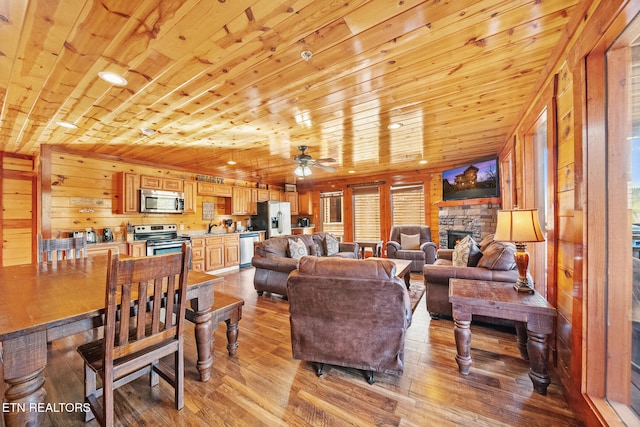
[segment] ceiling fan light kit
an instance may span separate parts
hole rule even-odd
[[[299,165],[294,171],[295,176],[304,177],[308,176],[312,174],[312,172],[309,166],[305,165]]]

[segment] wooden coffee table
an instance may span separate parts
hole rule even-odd
[[[529,376],[536,392],[545,395],[551,381],[548,372],[548,363],[549,353],[548,336],[552,333],[556,309],[552,306],[537,292],[530,294],[520,293],[514,290],[512,283],[459,279],[449,279],[449,300],[452,305],[454,324],[454,333],[457,350],[456,360],[461,374],[468,375],[472,361],[470,356],[471,336],[470,326],[473,314],[516,321],[517,343],[522,357],[530,362]]]
[[[396,268],[396,276],[404,280],[405,283],[408,290],[410,289],[410,269],[412,261],[408,260],[400,259],[384,258],[374,257],[370,257],[365,260],[379,260],[390,261],[395,264]]]

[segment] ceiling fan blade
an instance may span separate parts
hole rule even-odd
[[[333,163],[337,161],[333,158],[327,157],[329,158],[324,158],[316,159],[315,162],[318,163]]]
[[[335,172],[336,170],[336,168],[329,166],[324,165],[316,163],[315,165],[314,163],[314,168],[318,168],[323,170],[327,172]]]

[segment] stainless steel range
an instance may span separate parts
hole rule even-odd
[[[181,251],[181,246],[184,241],[190,241],[189,237],[178,236],[176,224],[162,224],[158,225],[138,225],[134,226],[134,241],[146,240],[146,255],[148,256]]]

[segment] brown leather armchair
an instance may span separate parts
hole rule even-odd
[[[406,331],[410,324],[412,314],[409,296],[405,284],[396,276],[395,265],[388,260],[362,261],[340,258],[323,258],[307,256],[301,258],[298,269],[289,275],[287,285],[290,308],[292,351],[295,359],[317,362],[317,375],[322,376],[324,363],[367,371],[366,379],[373,384],[373,371],[401,375],[404,367],[404,346]]]
[[[388,258],[412,260],[411,271],[416,272],[422,272],[424,264],[433,264],[436,258],[436,253],[437,249],[436,244],[432,241],[430,227],[423,225],[404,225],[400,226],[393,226],[391,230],[389,240],[386,244],[386,252]],[[402,247],[402,234],[409,236],[419,235],[419,241],[415,249],[405,248]]]

